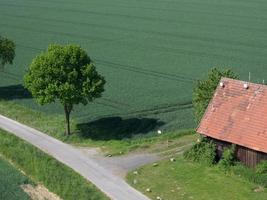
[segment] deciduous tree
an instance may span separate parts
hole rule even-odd
[[[3,68],[7,63],[12,64],[15,56],[15,43],[11,40],[0,36],[0,67]]]
[[[60,45],[50,45],[46,52],[42,53],[35,58],[33,60],[24,78],[25,87],[31,92],[34,98],[36,98],[37,102],[42,105],[51,103],[57,100],[63,105],[66,118],[66,134],[70,135],[70,115],[74,105],[81,104],[85,105],[97,98],[102,96],[101,95],[104,90],[105,79],[96,70],[95,66],[86,52],[81,47],[74,45],[68,45],[64,46]]]
[[[209,72],[207,77],[205,79],[197,81],[196,85],[193,92],[193,105],[194,109],[195,119],[199,122],[203,115],[210,101],[219,82],[222,77],[226,77],[236,79],[239,77],[230,69],[222,70],[220,70],[216,68],[212,68]]]

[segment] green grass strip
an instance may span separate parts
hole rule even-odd
[[[22,170],[37,183],[40,182],[52,192],[56,194],[65,200],[71,200],[75,199],[84,200],[104,200],[108,199],[104,194],[99,191],[96,187],[71,169],[35,147],[16,137],[0,129],[0,152],[5,158],[9,160]]]
[[[0,114],[15,120],[45,133],[51,136],[64,142],[72,144],[78,146],[101,147],[103,151],[107,154],[118,155],[122,153],[125,154],[131,151],[133,151],[139,148],[149,148],[152,144],[160,143],[167,140],[179,138],[185,135],[195,134],[195,131],[191,129],[187,130],[180,130],[161,134],[137,135],[133,138],[117,139],[108,139],[110,140],[85,138],[77,134],[75,121],[70,122],[72,123],[71,127],[75,133],[68,137],[64,136],[65,127],[65,123],[64,116],[60,115],[53,115],[34,110],[22,105],[12,102],[8,101],[0,100]],[[97,134],[103,134],[95,130],[93,131]],[[111,133],[115,131],[110,130]],[[122,130],[116,130],[119,132]]]

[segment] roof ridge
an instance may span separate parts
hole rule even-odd
[[[227,77],[221,77],[220,82],[224,80],[227,80],[233,82],[245,83],[249,83],[250,87],[252,85],[253,86],[257,86],[266,87],[267,90],[267,85],[258,83],[254,83],[249,81],[242,80],[229,78]]]

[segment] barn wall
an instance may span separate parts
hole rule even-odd
[[[238,159],[246,165],[250,167],[254,167],[263,160],[267,160],[267,154],[250,149],[247,148],[242,146],[237,146],[237,150],[236,155]]]
[[[236,154],[237,159],[247,166],[250,167],[254,167],[263,160],[267,160],[267,154],[265,153],[256,151],[242,146],[236,145],[236,151],[235,156]],[[226,142],[218,140],[211,138],[214,142],[216,145],[216,149],[218,158],[221,158],[224,149],[231,147],[231,143]]]

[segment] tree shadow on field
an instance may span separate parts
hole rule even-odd
[[[157,120],[158,119],[144,118],[137,118],[123,119],[120,117],[109,117],[107,118],[103,118],[92,122],[80,124],[77,125],[78,132],[81,137],[85,138],[89,138],[95,140],[120,140],[128,138],[131,138],[136,135],[143,135],[149,133],[149,132],[154,130],[158,127],[163,125],[164,123]]]
[[[0,87],[0,100],[6,100],[23,99],[32,98],[32,97],[29,91],[20,84],[16,85],[6,86]]]

